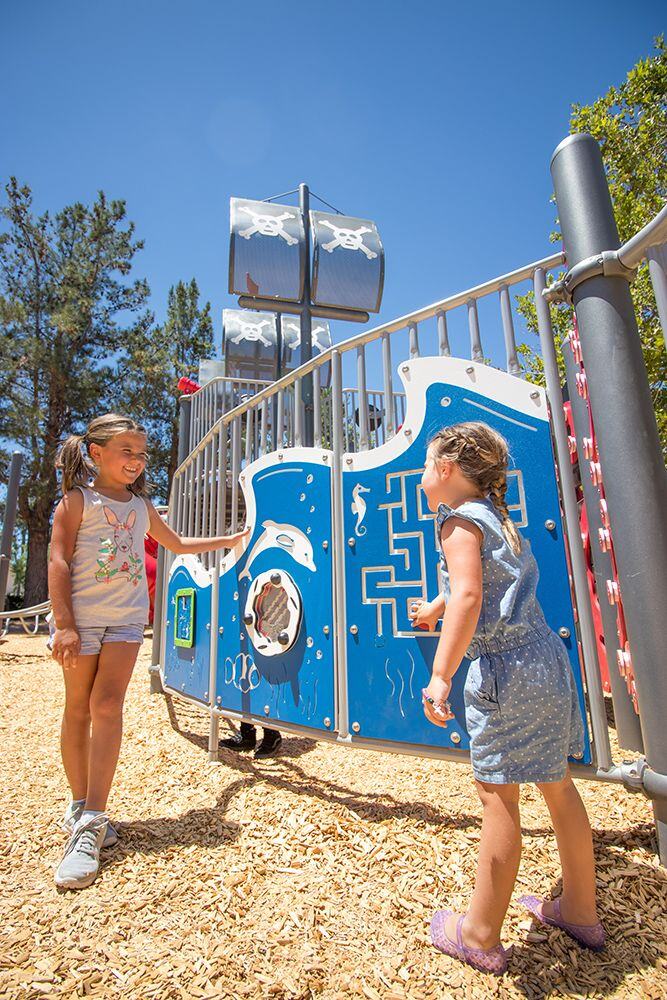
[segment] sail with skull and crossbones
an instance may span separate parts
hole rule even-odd
[[[313,239],[312,301],[318,305],[377,312],[380,306],[384,277],[384,252],[377,228],[372,221],[312,210],[310,217]]]
[[[233,294],[300,301],[305,279],[305,228],[302,214],[297,207],[237,198],[232,198],[230,204],[231,235],[230,246],[229,291]]]

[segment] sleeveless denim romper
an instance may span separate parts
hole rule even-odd
[[[536,596],[538,569],[528,541],[523,537],[521,552],[516,555],[502,533],[502,522],[491,500],[467,501],[455,510],[441,503],[437,515],[438,538],[447,519],[455,515],[476,525],[482,532],[483,599],[478,624],[466,656],[471,660],[464,691],[466,719],[474,776],[481,781],[499,784],[560,781],[565,775],[568,755],[583,754],[583,727],[574,679],[565,645],[547,624]],[[450,597],[449,576],[441,553],[445,601]]]

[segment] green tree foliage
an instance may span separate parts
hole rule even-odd
[[[177,466],[178,444],[178,381],[180,377],[196,377],[200,359],[210,357],[213,350],[213,328],[209,301],[200,308],[198,287],[194,277],[188,284],[180,282],[169,290],[166,323],[156,329],[142,329],[132,338],[127,357],[121,364],[120,374],[127,411],[145,426],[149,434],[150,462],[149,477],[156,486],[159,498],[166,501],[172,477]]]
[[[600,143],[621,242],[625,242],[648,222],[661,210],[667,197],[667,172],[664,167],[667,144],[667,49],[661,36],[655,43],[655,54],[637,63],[618,87],[612,86],[605,94],[590,105],[573,105],[570,123],[570,133],[588,132]],[[643,263],[631,288],[647,372],[663,446],[667,449],[667,356],[647,264]],[[519,346],[522,364],[530,380],[544,384],[542,360],[529,343]],[[568,305],[552,306],[554,329],[558,344],[572,327],[572,311]],[[518,308],[525,318],[528,331],[538,333],[534,300],[531,293],[518,298]],[[551,235],[552,242],[561,242],[560,232]]]
[[[108,201],[101,191],[91,207],[76,202],[54,215],[34,215],[31,190],[12,178],[6,187],[7,203],[0,208],[4,231],[0,235],[0,353],[4,361],[0,373],[0,438],[19,446],[26,456],[19,498],[19,516],[28,533],[25,598],[29,605],[46,599],[47,550],[51,515],[58,494],[54,464],[58,447],[65,435],[85,424],[91,417],[111,408],[117,398],[114,355],[152,321],[145,307],[149,291],[145,280],[128,281],[134,256],[144,244],[134,239],[134,224],[127,222],[124,201]]]

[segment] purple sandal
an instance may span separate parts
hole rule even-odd
[[[594,925],[578,925],[566,922],[561,915],[560,906],[560,898],[554,899],[554,916],[550,917],[542,912],[544,900],[532,895],[524,895],[519,898],[518,902],[532,913],[535,918],[543,924],[561,929],[583,946],[594,951],[601,951],[605,946],[606,934],[601,922]]]
[[[490,949],[477,949],[466,946],[462,939],[462,927],[466,915],[458,917],[456,928],[456,943],[446,934],[445,927],[447,918],[454,913],[450,910],[440,910],[435,913],[432,919],[430,927],[432,943],[439,950],[445,954],[466,963],[480,971],[487,972],[500,976],[508,969],[508,953],[501,945],[497,945]]]

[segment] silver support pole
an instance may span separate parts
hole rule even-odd
[[[246,465],[252,462],[254,437],[254,411],[251,406],[246,412],[246,429],[245,452],[245,461]]]
[[[390,439],[395,433],[394,399],[393,394],[393,380],[390,337],[388,333],[384,333],[382,338],[383,379],[384,387],[384,417],[385,441]]]
[[[666,347],[667,345],[667,244],[661,247],[652,248],[647,254],[648,267],[655,295],[658,312]]]
[[[469,334],[470,332],[471,356],[472,361],[483,362],[484,358],[479,326],[479,321],[477,307],[477,303],[475,299],[470,299],[467,303]]]
[[[409,358],[418,358],[420,355],[418,337],[418,328],[416,323],[410,323],[408,327],[409,335]]]
[[[440,356],[451,356],[451,352],[448,335],[446,312],[441,310],[436,313],[437,321],[439,352]]]
[[[259,456],[261,457],[265,455],[268,448],[268,402],[265,398],[261,404],[261,420],[260,429],[259,452]]]
[[[590,435],[590,423],[587,403],[578,391],[576,381],[578,366],[575,362],[570,344],[567,340],[563,345],[563,352],[568,390],[576,438],[579,467],[588,524],[592,559],[605,643],[618,742],[621,748],[640,752],[644,751],[639,720],[630,697],[625,681],[620,675],[616,662],[616,652],[618,641],[615,612],[607,599],[607,580],[612,579],[613,574],[610,552],[600,549],[598,532],[602,527],[598,492],[589,474],[589,461],[584,452],[584,439]]]
[[[197,537],[202,537],[201,523],[202,501],[202,454],[201,450],[197,454],[195,464],[196,471],[195,504],[195,517],[193,535]]]
[[[214,711],[216,703],[217,681],[218,618],[220,569],[220,554],[218,550],[214,554],[213,566],[211,571],[213,576],[211,595],[209,680],[208,695],[209,713],[209,732],[208,755],[209,761],[217,761],[219,744],[219,715]]]
[[[369,450],[369,444],[370,429],[369,424],[369,410],[366,377],[365,346],[360,346],[357,350],[357,381],[359,397],[358,411],[359,417],[360,443],[360,450]]]
[[[302,394],[302,379],[297,379],[294,384],[294,447],[301,447],[303,443],[303,417]]]
[[[514,375],[518,375],[521,371],[517,356],[514,327],[513,322],[510,298],[508,288],[505,284],[499,291],[501,313],[504,336],[508,373]]]
[[[191,450],[191,426],[192,404],[192,396],[181,396],[179,399],[179,424],[178,447],[178,464],[179,466],[184,462]]]
[[[638,697],[642,735],[649,766],[660,775],[667,775],[667,727],[665,721],[667,690],[665,610],[667,606],[667,480],[628,280],[624,277],[601,274],[587,278],[574,288],[573,296],[609,516]],[[554,152],[551,168],[561,228],[570,269],[591,256],[618,249],[619,241],[610,195],[599,146],[590,134],[577,134],[567,137]],[[661,862],[667,866],[667,797],[653,802]]]
[[[0,545],[0,611],[4,610],[8,577],[11,560],[12,544],[18,501],[20,482],[20,476],[23,457],[21,451],[14,451],[11,456],[5,504],[5,514]]]
[[[537,268],[534,278],[534,287],[539,333],[545,373],[548,400],[557,461],[559,478],[577,607],[596,763],[605,770],[612,766],[612,759],[603,694],[600,677],[594,626],[589,598],[585,558],[581,539],[576,493],[569,451],[567,431],[564,417],[562,396],[549,307],[542,295],[546,282],[544,270]]]
[[[218,482],[217,486],[218,492],[216,531],[217,536],[224,534],[227,522],[226,510],[227,504],[227,472],[226,468],[227,456],[227,437],[229,425],[223,425],[220,429],[219,433],[218,448]]]
[[[345,554],[343,499],[343,470],[342,466],[343,444],[343,429],[342,366],[340,353],[334,349],[332,356],[332,526],[333,535],[331,547],[334,564],[332,568],[334,585],[335,657],[336,724],[341,737],[346,738],[349,734],[349,720],[347,674],[347,635],[345,589]]]

